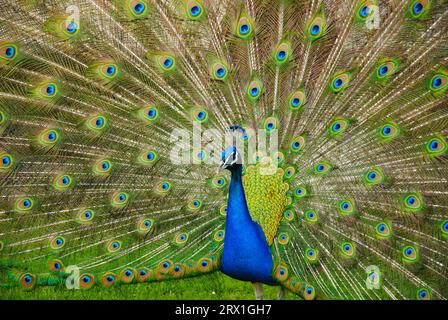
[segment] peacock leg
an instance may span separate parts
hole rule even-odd
[[[256,300],[263,300],[263,290],[262,283],[254,282],[253,283],[255,295]]]
[[[280,285],[277,297],[278,300],[283,300],[285,296],[285,289],[282,285],[281,287]]]

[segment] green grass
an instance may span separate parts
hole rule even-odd
[[[124,299],[129,300],[147,300],[154,299],[177,300],[185,299],[200,300],[240,300],[244,299],[253,300],[254,298],[253,287],[251,283],[235,280],[221,273],[214,273],[203,276],[173,281],[146,283],[127,285],[117,285],[111,288],[105,288],[97,286],[87,290],[68,290],[63,286],[41,287],[37,287],[32,290],[24,290],[19,287],[0,287],[0,300],[21,299],[52,300],[56,299],[73,300],[83,300],[87,299],[98,300],[105,300],[109,299],[120,300]],[[278,290],[278,287],[264,286],[264,299],[276,299]],[[285,299],[297,299],[299,297],[289,292],[285,295]]]

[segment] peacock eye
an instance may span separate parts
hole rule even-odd
[[[166,58],[163,63],[164,67],[166,68],[170,68],[173,64],[173,59],[171,58]]]
[[[384,65],[380,67],[379,70],[379,75],[382,76],[386,75],[388,71],[388,67],[385,65]]]
[[[11,58],[14,57],[15,53],[15,48],[12,46],[8,46],[5,50],[5,55],[7,58]]]
[[[286,51],[282,50],[280,50],[277,54],[277,56],[278,60],[283,61],[286,57],[287,55]]]
[[[436,89],[440,88],[442,84],[442,78],[439,76],[435,77],[432,81],[432,87]]]
[[[334,87],[337,88],[338,88],[342,87],[343,83],[342,79],[338,78],[336,78],[333,82]]]
[[[424,8],[423,4],[419,2],[416,2],[413,6],[413,8],[412,8],[415,15],[417,15],[421,14]]]
[[[201,10],[201,8],[197,5],[193,5],[195,6],[192,6],[190,10],[190,14],[194,17],[198,16],[200,14]]]
[[[140,2],[136,4],[133,9],[135,14],[140,15],[145,11],[145,7],[144,3]]]
[[[319,25],[315,24],[316,25],[312,25],[310,29],[311,34],[314,35],[318,35],[321,29]]]
[[[240,26],[240,33],[244,35],[248,34],[250,30],[250,29],[249,25],[245,24],[244,24]]]
[[[216,72],[217,77],[221,78],[225,76],[226,72],[224,68],[218,68]]]
[[[8,167],[11,163],[11,157],[8,155],[6,155],[2,157],[2,163],[3,167]]]
[[[116,70],[115,66],[109,65],[111,66],[107,66],[106,70],[106,74],[110,76],[113,76],[115,74]]]
[[[66,23],[66,29],[67,33],[72,34],[74,34],[77,30],[78,29],[77,25],[74,21],[70,21],[72,22]]]
[[[366,17],[368,16],[370,12],[370,8],[367,6],[363,6],[360,10],[359,12],[361,17]]]
[[[55,86],[51,84],[47,86],[45,90],[46,94],[49,95],[53,95],[55,92]]]

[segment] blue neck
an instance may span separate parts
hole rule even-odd
[[[248,209],[242,182],[242,165],[236,165],[231,168],[232,176],[229,191],[229,196],[227,209],[226,228],[221,270],[226,274],[234,278],[245,281],[260,282],[268,284],[277,284],[272,277],[273,261],[271,252],[262,229],[257,223],[252,220]]]

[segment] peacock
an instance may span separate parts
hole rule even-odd
[[[448,3],[444,0],[190,0],[0,0],[0,286],[30,290],[42,285],[84,290],[94,287],[110,290],[119,285],[168,281],[220,272],[236,279],[253,283],[256,299],[263,299],[263,285],[279,286],[279,299],[288,291],[303,299],[444,299],[448,298]]]

